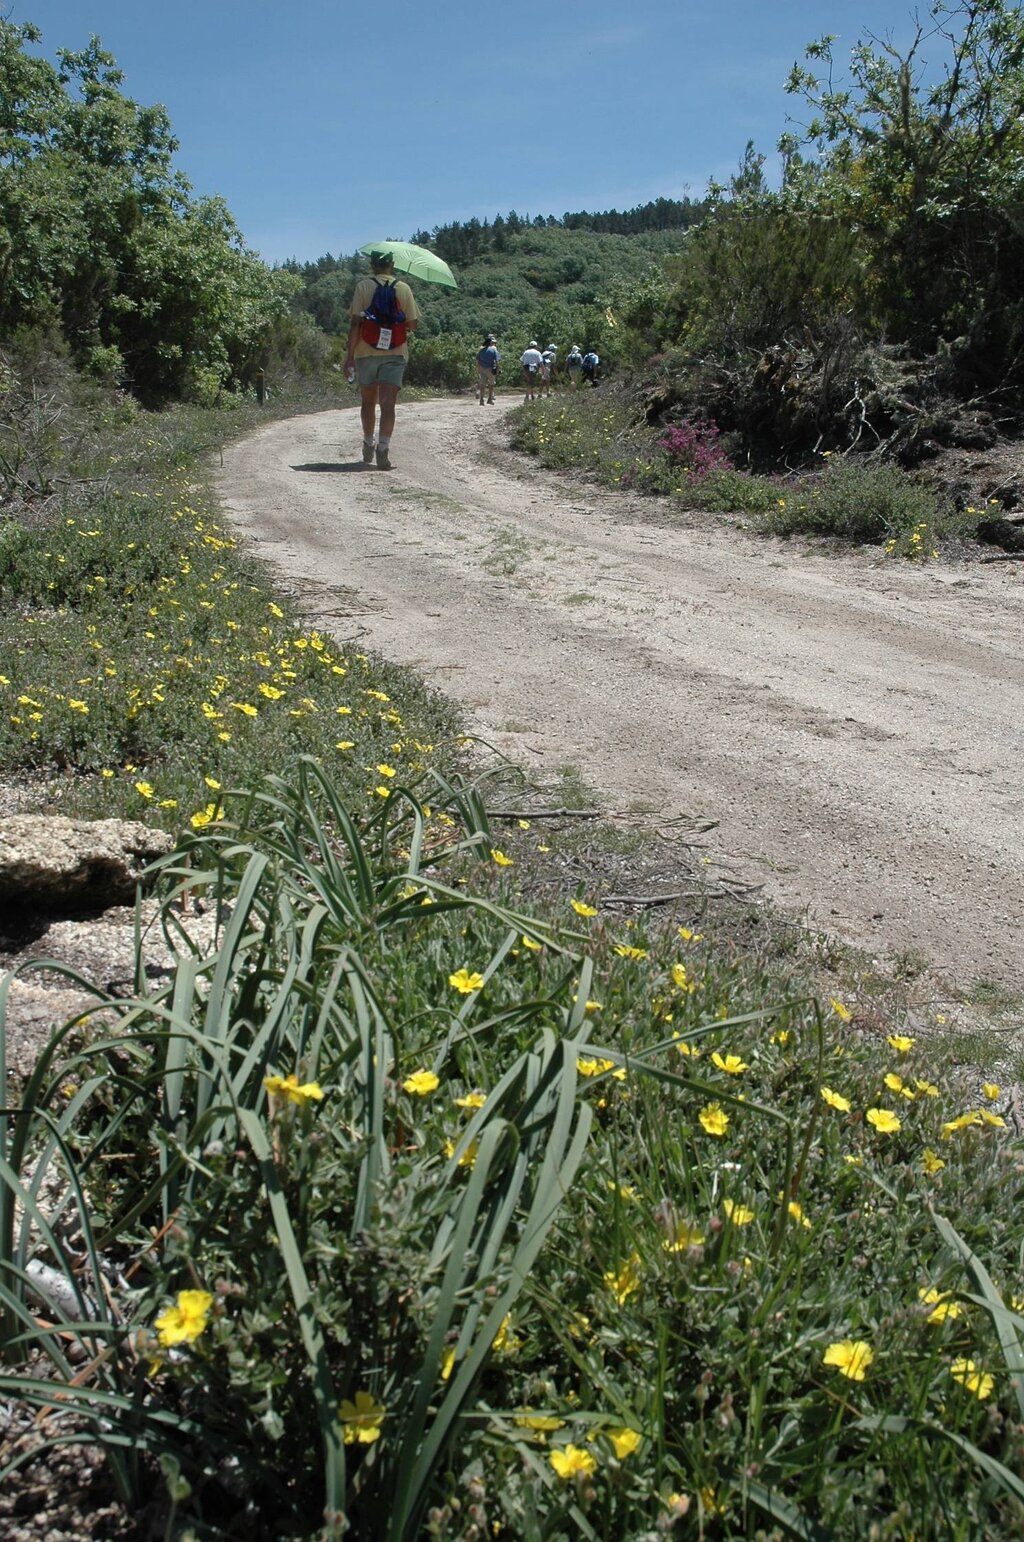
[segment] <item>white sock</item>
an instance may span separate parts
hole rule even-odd
[[[389,449],[390,439],[382,436],[378,440],[378,449],[385,450]]]

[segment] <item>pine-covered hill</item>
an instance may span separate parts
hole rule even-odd
[[[503,249],[486,251],[458,272],[459,291],[431,289],[426,297],[423,334],[490,331],[511,343],[536,337],[542,346],[549,341],[587,345],[587,336],[619,292],[641,282],[664,256],[679,251],[685,238],[682,231],[648,232],[636,235],[606,234],[587,229],[546,228],[526,230],[505,240]]]
[[[489,239],[472,242],[477,250],[463,264],[453,260],[459,290],[422,285],[416,290],[424,311],[419,338],[494,332],[508,347],[523,346],[532,337],[566,346],[574,341],[586,346],[589,332],[606,325],[605,314],[618,295],[643,282],[665,257],[680,252],[686,237],[685,229],[654,229],[630,235],[537,221],[509,233],[507,226],[489,229]],[[296,302],[327,332],[342,335],[347,328],[347,308],[357,275],[366,272],[366,258],[325,256],[314,263],[286,265],[304,281]],[[452,226],[430,238],[432,248],[447,256]]]

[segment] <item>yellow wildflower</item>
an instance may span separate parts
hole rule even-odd
[[[379,1440],[386,1411],[385,1407],[377,1402],[369,1392],[361,1390],[356,1392],[354,1400],[342,1400],[339,1409],[339,1418],[344,1427],[343,1436],[344,1444],[371,1444]]]
[[[420,1068],[402,1082],[403,1090],[410,1094],[418,1096],[425,1096],[434,1091],[439,1086],[439,1078],[434,1072]]]
[[[849,1112],[851,1107],[850,1101],[844,1096],[826,1086],[822,1086],[820,1092],[823,1099],[827,1104],[838,1111]]]
[[[994,1378],[991,1374],[983,1372],[976,1365],[973,1359],[960,1358],[953,1361],[950,1367],[950,1375],[980,1400],[987,1400],[993,1391]]]
[[[605,1273],[602,1279],[620,1306],[639,1286],[641,1270],[641,1260],[639,1254],[634,1252],[618,1271],[613,1270]]]
[[[564,1427],[565,1421],[554,1416],[537,1414],[528,1409],[524,1409],[515,1419],[515,1424],[519,1427],[529,1429],[544,1434]]]
[[[271,1098],[293,1103],[301,1108],[311,1101],[321,1101],[325,1095],[317,1081],[299,1085],[294,1073],[285,1078],[275,1075],[264,1078],[263,1084]]]
[[[869,1108],[866,1114],[867,1121],[881,1134],[889,1134],[898,1132],[901,1127],[901,1121],[892,1111],[880,1108]]]
[[[472,1169],[475,1163],[479,1148],[479,1140],[473,1140],[462,1152],[458,1159],[458,1166]],[[448,1139],[445,1143],[445,1149],[446,1155],[449,1160],[453,1158],[457,1147],[454,1141]]]
[[[927,1322],[937,1324],[949,1320],[954,1320],[960,1316],[962,1308],[959,1303],[951,1298],[949,1292],[939,1292],[936,1287],[920,1288],[917,1295],[922,1303],[933,1308],[927,1317]]]
[[[598,914],[596,907],[591,906],[575,899],[570,902],[574,911],[580,916],[589,918]]]
[[[980,1125],[983,1121],[979,1111],[968,1111],[943,1124],[942,1129],[943,1137],[948,1140],[956,1133],[963,1129]]]
[[[449,976],[449,984],[456,990],[462,994],[468,995],[480,989],[484,983],[483,976],[477,972],[470,973],[464,966]]]
[[[491,1347],[498,1353],[510,1356],[515,1355],[522,1346],[522,1341],[512,1330],[510,1315],[506,1315],[502,1320]]]
[[[663,1244],[664,1250],[671,1252],[680,1252],[692,1247],[696,1247],[704,1244],[704,1236],[694,1227],[685,1222],[678,1222],[672,1233]]]
[[[615,1070],[615,1063],[611,1060],[588,1057],[586,1058],[578,1057],[576,1064],[578,1073],[587,1078],[600,1075]],[[626,1072],[622,1068],[615,1072],[617,1079],[624,1079]]]
[[[730,1122],[729,1116],[717,1102],[711,1102],[701,1109],[698,1116],[699,1121],[706,1133],[716,1137],[724,1135]]]
[[[712,1063],[720,1070],[730,1075],[738,1075],[749,1069],[748,1064],[735,1054],[723,1056],[716,1050],[711,1057]]]
[[[604,1435],[612,1444],[616,1458],[621,1461],[636,1451],[641,1444],[642,1436],[638,1431],[624,1427],[613,1429],[606,1429],[596,1433]]]
[[[589,1452],[572,1444],[550,1452],[548,1460],[557,1475],[565,1481],[581,1476],[588,1477],[593,1474],[597,1466],[596,1458]]]
[[[211,1293],[200,1290],[185,1290],[178,1293],[174,1305],[167,1308],[153,1321],[161,1346],[165,1348],[192,1342],[199,1338],[205,1329],[214,1298]]]
[[[869,1344],[864,1341],[855,1341],[848,1339],[831,1344],[826,1350],[823,1357],[823,1364],[837,1368],[848,1380],[865,1381],[866,1372],[874,1358],[874,1353]]]

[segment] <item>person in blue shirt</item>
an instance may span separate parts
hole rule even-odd
[[[487,404],[494,404],[494,393],[500,360],[500,354],[493,334],[489,333],[485,336],[483,347],[477,352],[479,404],[483,405],[486,397]]]

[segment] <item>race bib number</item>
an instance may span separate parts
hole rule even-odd
[[[375,346],[378,350],[390,350],[392,343],[392,328],[381,327],[379,338]]]

